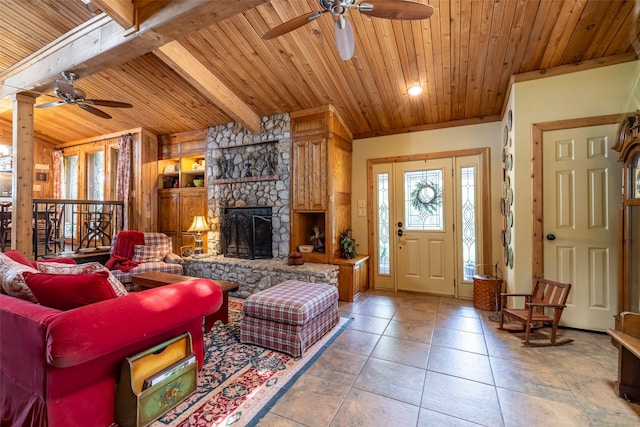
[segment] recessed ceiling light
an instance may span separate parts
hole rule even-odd
[[[422,86],[418,85],[415,85],[408,88],[408,94],[411,96],[416,96],[420,95],[423,91],[423,90]]]

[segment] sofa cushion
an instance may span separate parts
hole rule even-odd
[[[24,279],[23,272],[39,273],[37,269],[33,268],[30,263],[28,265],[15,261],[5,254],[0,252],[0,287],[6,294],[33,302],[37,302],[29,288],[26,284]]]
[[[161,248],[157,246],[135,245],[134,250],[134,254],[132,260],[139,263],[152,262],[157,262],[162,261],[160,254]]]
[[[35,273],[25,272],[24,275],[26,283],[36,299],[41,305],[61,310],[67,310],[117,297],[108,279],[109,275],[108,270],[86,274],[65,274]]]
[[[101,272],[107,272],[108,276],[108,280],[112,287],[114,292],[118,296],[122,296],[127,295],[128,292],[121,282],[103,265],[97,262],[92,262],[72,265],[50,262],[44,263],[39,261],[36,263],[38,271],[51,274],[69,275],[90,274]]]

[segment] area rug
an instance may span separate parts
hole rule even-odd
[[[322,353],[326,348],[348,325],[351,320],[341,316],[339,324],[304,352],[303,357],[296,359],[288,355],[256,346],[240,343],[240,312],[243,300],[232,298],[229,303],[229,324],[217,322],[212,329],[205,337],[205,358],[203,368],[199,374],[197,390],[194,394],[153,423],[153,427],[186,427],[247,426],[258,421],[278,399],[295,381]]]

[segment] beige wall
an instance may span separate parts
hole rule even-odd
[[[513,237],[514,245],[514,270],[506,270],[506,281],[511,291],[528,291],[531,286],[532,269],[531,265],[532,249],[531,187],[530,183],[531,163],[531,124],[536,123],[622,113],[640,109],[640,88],[638,81],[640,74],[640,61],[637,61],[515,84],[512,88],[511,97],[514,113],[514,170],[515,176],[514,189],[514,223]],[[610,154],[617,158],[618,153],[612,150]]]
[[[357,217],[357,200],[367,200],[367,160],[372,159],[427,153],[434,153],[482,147],[490,147],[491,199],[492,212],[491,217],[493,231],[493,259],[497,260],[502,257],[499,252],[502,248],[498,240],[500,232],[499,200],[501,196],[502,174],[501,157],[501,126],[499,122],[478,125],[473,125],[396,135],[355,140],[353,144],[352,183],[352,226],[358,247],[358,254],[370,253],[367,242],[367,217]]]
[[[514,194],[514,227],[512,237],[514,249],[514,270],[504,267],[504,258],[501,240],[502,219],[499,208],[499,201],[502,194],[502,130],[507,121],[500,122],[357,140],[353,143],[352,188],[352,224],[355,238],[359,245],[358,253],[369,253],[367,241],[367,217],[357,217],[357,200],[367,200],[367,160],[371,159],[483,147],[489,147],[491,151],[491,212],[493,259],[499,262],[509,289],[528,291],[531,285],[531,185],[530,177],[531,124],[542,122],[634,111],[640,107],[640,94],[637,82],[640,66],[640,61],[514,84],[510,96],[509,108],[514,109],[513,144],[512,151],[514,155],[513,187],[518,189]]]

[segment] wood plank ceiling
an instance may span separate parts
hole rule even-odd
[[[355,35],[355,55],[351,61],[342,61],[333,43],[333,21],[328,14],[282,37],[264,42],[259,36],[274,26],[300,15],[320,10],[316,0],[256,0],[239,13],[222,20],[213,17],[210,24],[191,32],[186,26],[173,30],[180,44],[229,90],[234,100],[259,117],[331,104],[335,105],[356,138],[414,131],[432,127],[500,120],[511,77],[518,74],[597,66],[636,60],[640,46],[640,12],[635,1],[605,0],[427,0],[436,9],[431,19],[420,21],[394,21],[370,17],[353,10],[347,14]],[[115,57],[96,70],[79,62],[70,67],[81,75],[74,85],[86,91],[88,98],[116,100],[133,104],[131,109],[102,108],[114,117],[106,121],[72,105],[35,110],[35,132],[51,140],[64,143],[127,130],[141,126],[159,134],[181,132],[234,121],[233,113],[221,106],[213,93],[203,93],[151,49],[132,59]],[[80,0],[0,0],[0,69],[1,95],[11,95],[20,89],[5,85],[20,61],[101,13],[96,4],[114,4],[112,0],[102,0],[86,5]],[[11,101],[7,96],[0,100],[0,120],[12,123]],[[55,75],[24,89],[44,88],[43,93],[52,94]],[[417,83],[425,87],[422,96],[408,97],[407,88]],[[138,9],[153,3],[168,5],[173,2],[136,2]],[[53,101],[50,96],[40,96],[35,104]],[[164,32],[159,46],[172,40]],[[32,63],[30,70],[39,70]]]

